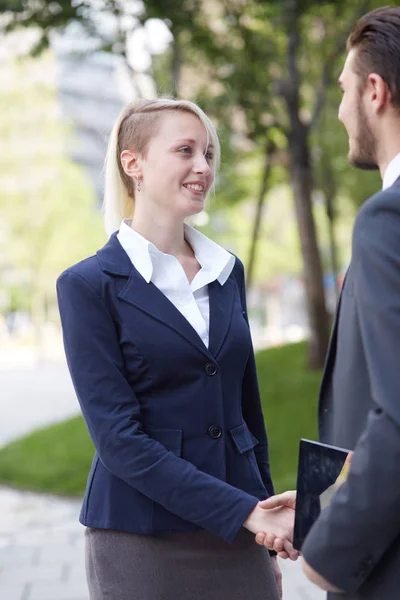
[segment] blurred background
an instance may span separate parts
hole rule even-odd
[[[176,96],[197,101],[216,123],[222,141],[222,165],[215,194],[195,223],[198,228],[241,258],[246,268],[249,310],[271,450],[272,469],[277,490],[294,487],[299,437],[316,437],[317,395],[333,314],[343,278],[351,256],[351,232],[357,208],[382,185],[376,173],[357,172],[347,164],[348,136],[336,117],[341,98],[337,82],[345,56],[345,41],[353,25],[362,14],[381,5],[371,0],[334,1],[290,0],[88,0],[82,1],[0,0],[0,408],[0,483],[19,488],[81,497],[93,452],[65,366],[54,282],[64,268],[93,253],[106,242],[100,211],[102,196],[102,165],[109,131],[123,104],[137,97]]]

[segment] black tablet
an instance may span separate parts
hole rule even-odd
[[[297,481],[297,491],[293,545],[299,552],[307,534],[320,513],[321,509],[325,507],[346,478],[351,458],[349,450],[305,439],[300,439]]]

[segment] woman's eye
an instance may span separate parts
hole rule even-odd
[[[191,148],[189,147],[183,147],[179,149],[179,152],[186,153],[186,154],[190,154],[191,152]]]
[[[214,157],[214,154],[211,152],[206,152],[205,155],[206,159],[212,161]]]

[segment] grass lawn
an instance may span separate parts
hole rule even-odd
[[[277,492],[295,487],[295,476],[297,465],[298,442],[301,436],[316,439],[317,396],[320,377],[320,373],[306,370],[306,345],[301,343],[266,350],[258,353],[257,360],[259,379],[270,446],[270,453],[272,473]],[[0,449],[0,483],[7,484],[19,488],[66,495],[79,495],[83,493],[93,454],[93,447],[81,417],[76,417],[65,422],[38,430]]]

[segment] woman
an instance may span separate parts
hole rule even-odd
[[[107,231],[119,230],[97,254],[66,270],[58,279],[57,286],[66,354],[71,375],[96,452],[89,477],[80,519],[86,527],[86,565],[91,600],[225,600],[276,600],[278,593],[267,548],[255,544],[254,534],[272,532],[280,538],[290,538],[294,511],[286,507],[267,512],[258,502],[273,493],[269,469],[268,448],[256,377],[255,364],[246,312],[243,267],[239,260],[184,222],[202,210],[219,162],[219,143],[215,128],[200,108],[189,101],[161,100],[137,101],[124,109],[111,134],[106,162],[105,217]]]

